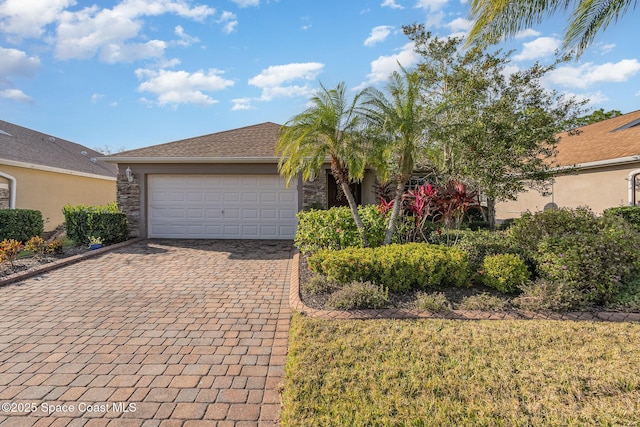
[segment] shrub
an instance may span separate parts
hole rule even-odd
[[[308,263],[311,270],[339,283],[348,283],[354,281],[371,281],[389,288],[393,292],[400,292],[415,288],[425,288],[446,284],[460,286],[467,284],[469,273],[466,253],[458,249],[423,243],[412,243],[403,245],[395,244],[374,248],[349,248],[337,251],[325,250],[320,251],[309,257]]]
[[[451,306],[445,295],[440,292],[435,293],[419,293],[416,298],[416,306],[420,309],[426,310],[434,312],[442,312],[451,310]]]
[[[480,311],[500,311],[506,309],[506,302],[504,299],[485,293],[465,297],[460,304],[459,308],[463,310]]]
[[[20,252],[24,247],[22,243],[14,239],[4,239],[0,244],[0,263],[8,262],[12,267],[15,265],[12,263],[16,260]]]
[[[302,284],[303,290],[311,294],[316,295],[328,293],[335,291],[338,287],[335,283],[331,282],[324,277],[320,275],[315,275],[307,282]]]
[[[640,231],[640,206],[621,206],[607,209],[603,212],[603,216],[617,216],[623,218],[633,226],[636,230]]]
[[[0,240],[11,239],[23,242],[28,240],[34,236],[42,236],[43,232],[44,223],[41,212],[36,210],[22,209],[4,209],[0,211]]]
[[[363,309],[374,309],[381,308],[389,303],[388,290],[381,286],[376,285],[369,282],[354,282],[345,286],[332,294],[327,301],[326,307],[330,309],[342,310]]]
[[[584,297],[579,294],[572,286],[562,282],[555,282],[543,279],[538,279],[535,282],[521,286],[522,294],[513,300],[514,305],[522,309],[532,311],[564,311],[584,308]]]
[[[348,207],[335,207],[327,210],[319,210],[301,211],[298,215],[298,224],[297,231],[294,241],[295,246],[304,254],[311,253],[321,249],[341,249],[349,247],[361,247],[361,237]],[[383,242],[386,229],[386,218],[372,205],[358,207],[359,213],[364,224],[369,245],[373,247],[378,246]]]
[[[88,244],[90,236],[100,237],[105,244],[110,244],[125,241],[128,237],[128,229],[126,215],[120,211],[115,203],[102,206],[85,206],[81,205],[75,206],[66,205],[63,209],[65,220],[67,235],[78,244]]]
[[[513,292],[519,287],[526,283],[529,277],[529,272],[525,263],[518,255],[512,254],[499,254],[495,255],[490,255],[485,257],[482,265],[482,282],[487,286],[504,293],[509,293]]]
[[[567,235],[559,238],[546,238],[538,245],[537,266],[541,277],[555,281],[565,282],[593,303],[605,303],[620,290],[622,284],[637,276],[640,271],[640,234],[634,230],[632,226],[622,219],[614,217],[604,217],[601,222],[602,229],[595,233]]]
[[[622,310],[632,312],[640,312],[640,279],[636,279],[623,287],[619,293],[613,296],[607,307],[618,310]]]

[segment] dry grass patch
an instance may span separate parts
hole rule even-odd
[[[386,425],[447,426],[573,426],[596,425],[633,426],[640,424],[640,324],[544,321],[497,321],[403,320],[333,321],[306,318],[296,315],[292,321],[283,403],[282,426]]]

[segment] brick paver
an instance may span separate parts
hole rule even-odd
[[[291,263],[291,243],[280,241],[143,241],[0,288],[0,404],[7,404],[0,411],[0,426],[104,426],[275,425],[278,414],[278,387],[283,377],[290,314],[288,301]]]

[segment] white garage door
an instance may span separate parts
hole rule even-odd
[[[296,231],[298,198],[296,181],[287,188],[284,181],[279,175],[148,175],[148,238],[189,238],[204,239],[213,238],[236,239],[292,239]]]

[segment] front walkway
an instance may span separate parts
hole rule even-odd
[[[289,323],[288,288],[291,265],[291,242],[247,241],[152,241],[140,242],[0,289],[0,426],[184,426],[275,425],[280,405],[278,388],[284,374]]]

